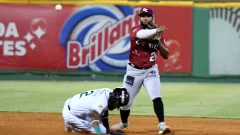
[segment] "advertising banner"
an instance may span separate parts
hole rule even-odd
[[[68,70],[91,71],[105,71],[124,72],[127,65],[130,45],[129,29],[139,23],[138,13],[141,7],[135,7],[116,5],[80,5],[76,6],[70,5],[63,5],[63,9],[59,11],[55,10],[55,5],[0,4],[0,69],[5,70],[17,69],[38,70]],[[178,72],[191,73],[192,27],[192,7],[163,7],[151,6],[155,13],[155,20],[158,25],[164,25],[168,27],[166,34],[166,41],[171,53],[169,60],[158,59],[159,68],[160,72]]]

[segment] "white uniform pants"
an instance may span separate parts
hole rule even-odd
[[[91,121],[84,120],[79,118],[72,114],[68,108],[69,102],[71,98],[67,99],[69,100],[66,100],[62,111],[62,115],[64,120],[64,123],[65,127],[71,128],[73,130],[77,132],[89,132],[95,134],[96,134],[96,133],[93,127],[92,126]],[[100,128],[102,133],[106,134],[106,128],[101,124],[99,124]]]
[[[142,85],[144,86],[151,100],[155,99],[156,98],[161,97],[160,84],[160,77],[158,69],[158,66],[155,64],[154,66],[150,68],[145,70],[139,69],[134,68],[129,65],[127,65],[127,68],[126,73],[124,77],[123,83],[123,87],[125,87],[129,93],[130,97],[128,105],[121,107],[122,110],[127,110],[131,109],[131,108],[136,96],[139,92]]]

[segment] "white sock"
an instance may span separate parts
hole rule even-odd
[[[159,125],[165,125],[165,122],[160,122]]]
[[[160,125],[162,129],[163,127],[161,126],[165,126],[165,122],[160,122],[158,126],[160,129]]]

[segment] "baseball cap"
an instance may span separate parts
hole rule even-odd
[[[144,8],[141,9],[139,15],[140,16],[143,14],[148,14],[153,16],[153,12],[152,9],[144,7]]]

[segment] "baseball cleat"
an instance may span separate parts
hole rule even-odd
[[[159,135],[163,135],[169,133],[171,133],[171,128],[170,127],[165,125],[165,123],[160,123],[158,127],[159,127]]]
[[[159,135],[163,135],[169,133],[171,133],[171,131],[170,127],[166,126],[165,128],[159,131]]]
[[[129,123],[124,123],[120,122],[120,123],[113,125],[111,128],[112,131],[118,131],[128,127],[129,125]]]

